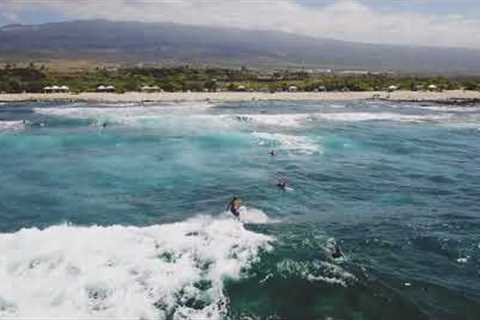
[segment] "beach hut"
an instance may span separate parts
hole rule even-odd
[[[99,85],[96,90],[98,92],[113,92],[115,91],[115,87],[111,85],[106,85],[108,86],[103,85]]]
[[[428,90],[431,91],[438,91],[438,87],[436,85],[432,84],[428,86]]]
[[[392,85],[390,85],[387,89],[388,92],[393,92],[397,90],[398,90],[398,86]]]
[[[298,87],[296,86],[292,86],[294,85],[288,87],[288,89],[289,92],[296,92],[298,91]]]
[[[324,86],[319,86],[318,89],[319,92],[326,92],[327,90],[328,89]]]
[[[52,91],[52,87],[50,86],[45,86],[43,89],[44,93],[51,93]]]
[[[158,91],[159,87],[157,86],[153,86],[145,85],[141,87],[140,86],[140,91],[149,93],[153,92]]]
[[[61,85],[63,86],[60,86],[58,91],[63,93],[67,93],[71,90],[70,89],[68,86],[64,85]]]
[[[246,87],[243,85],[238,85],[237,87],[237,91],[246,91]]]
[[[58,92],[59,92],[60,88],[59,86],[55,85],[54,84],[51,88],[51,92],[55,93]]]

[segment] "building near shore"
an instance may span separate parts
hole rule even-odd
[[[111,85],[103,86],[105,85],[99,85],[96,89],[97,92],[113,92],[115,91],[115,87]]]
[[[140,87],[140,91],[143,92],[151,93],[155,92],[159,92],[161,91],[160,87],[155,85],[156,86],[143,85],[145,86]]]
[[[292,86],[294,85],[288,87],[288,89],[289,92],[296,92],[298,91],[298,87],[296,86]]]
[[[68,86],[64,85],[62,85],[61,87],[60,85],[59,91],[65,93],[66,93],[70,92],[70,88]]]
[[[431,91],[439,91],[438,87],[436,85],[432,84],[428,86],[428,90]]]
[[[66,93],[70,92],[70,88],[68,86],[64,85],[61,86],[55,85],[51,86],[47,86],[43,88],[43,92],[46,93]]]
[[[388,92],[393,92],[398,90],[398,86],[394,85],[390,85],[387,89]]]

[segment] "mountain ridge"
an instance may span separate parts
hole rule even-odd
[[[56,22],[37,25],[9,25],[0,27],[0,59],[5,60],[11,59],[16,60],[37,58],[50,60],[61,59],[91,59],[101,62],[162,64],[163,63],[184,64],[188,63],[199,64],[265,66],[306,66],[310,68],[361,69],[376,71],[384,71],[444,73],[454,72],[463,73],[480,73],[480,50],[464,48],[415,47],[411,46],[357,43],[326,38],[316,38],[275,31],[258,31],[201,26],[194,26],[171,23],[148,23],[131,21],[117,22],[105,20],[76,20],[64,22]]]

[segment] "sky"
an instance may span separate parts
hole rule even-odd
[[[194,25],[229,27],[249,29],[276,30],[309,36],[372,43],[476,48],[480,50],[480,0],[0,0],[0,25],[16,23],[27,24],[34,24],[82,19],[94,19],[98,18],[121,21],[170,22]]]

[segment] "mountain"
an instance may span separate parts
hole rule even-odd
[[[39,25],[11,25],[0,28],[0,60],[28,60],[79,59],[100,62],[135,63],[182,63],[226,65],[273,66],[300,66],[351,69],[388,70],[408,72],[463,73],[480,73],[480,50],[457,48],[441,48],[401,46],[357,43],[321,38],[314,38],[273,31],[254,31],[213,27],[204,27],[164,23],[116,22],[101,20],[83,20]]]

